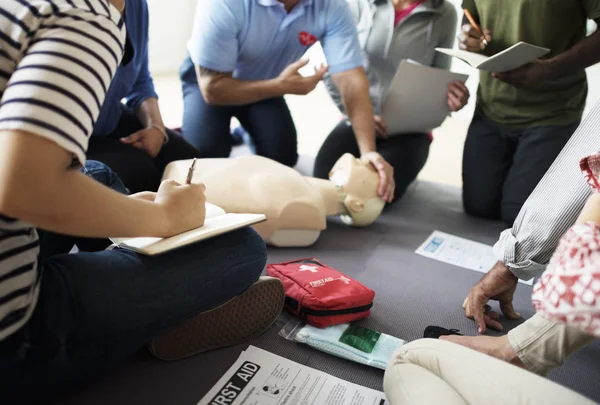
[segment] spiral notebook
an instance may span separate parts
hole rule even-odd
[[[238,213],[227,213],[221,208],[208,202],[206,205],[206,218],[203,226],[168,238],[145,237],[123,238],[114,237],[110,239],[116,247],[127,249],[146,255],[157,255],[186,246],[190,244],[212,238],[244,227],[253,225],[267,220],[264,214]]]

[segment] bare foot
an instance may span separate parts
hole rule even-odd
[[[441,336],[439,340],[444,340],[461,345],[509,363],[524,369],[528,369],[519,358],[517,354],[509,343],[507,334],[500,337],[482,336]]]

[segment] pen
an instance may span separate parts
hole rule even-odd
[[[188,171],[187,179],[186,180],[186,184],[191,184],[191,181],[194,173],[196,161],[196,158],[194,158],[192,163]]]
[[[468,9],[463,9],[464,13],[467,18],[472,26],[480,33],[482,37],[482,41],[486,47],[488,43],[482,30],[476,22],[471,14]]]

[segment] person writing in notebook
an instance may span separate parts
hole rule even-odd
[[[401,197],[426,163],[433,134],[427,133],[403,134],[399,137],[389,133],[381,114],[383,102],[398,68],[402,60],[412,60],[424,65],[444,69],[450,69],[451,59],[447,56],[436,52],[435,47],[453,47],[457,25],[457,14],[453,4],[444,0],[348,0],[358,32],[370,88],[369,92],[375,112],[374,119],[376,123],[377,143],[377,151],[393,166],[396,187],[394,196],[395,200]],[[356,127],[345,117],[331,132],[321,147],[315,161],[314,176],[327,180],[329,172],[339,158],[346,152],[359,157],[359,147],[356,141],[355,132]],[[465,106],[469,98],[469,92],[464,83],[457,81],[448,84],[448,105],[451,111],[458,111]],[[338,87],[332,77],[326,76],[325,80],[329,93],[339,110],[346,116],[346,109]]]
[[[587,93],[586,68],[600,61],[600,31],[586,37],[586,26],[588,19],[600,20],[600,0],[555,1],[535,0],[515,0],[509,8],[504,3],[492,0],[463,0],[462,5],[469,12],[476,28],[465,14],[459,40],[460,49],[493,55],[521,41],[550,49],[550,53],[542,59],[509,72],[497,73],[480,72],[476,110],[468,132],[463,154],[463,198],[465,211],[471,215],[502,220],[511,225],[523,204],[576,129],[584,111]]]
[[[229,157],[232,147],[230,127],[232,117],[236,117],[248,132],[257,154],[291,167],[295,166],[298,160],[296,129],[284,97],[289,94],[304,95],[312,91],[328,71],[340,89],[348,115],[354,126],[360,157],[374,166],[380,177],[379,196],[390,203],[394,194],[393,168],[377,151],[373,110],[369,97],[369,84],[362,65],[361,52],[354,23],[346,0],[207,0],[199,2],[193,31],[188,47],[189,53],[180,69],[184,98],[183,136],[199,150],[201,158]],[[330,66],[317,68],[313,74],[305,77],[298,71],[309,62],[300,58],[319,40]]]
[[[266,261],[265,244],[254,230],[247,228],[156,256],[143,256],[120,248],[93,252],[40,254],[39,228],[74,237],[71,246],[81,238],[104,238],[118,236],[168,237],[202,226],[205,220],[204,185],[163,182],[158,191],[124,196],[122,183],[106,165],[86,161],[87,143],[104,97],[119,63],[131,56],[125,45],[124,0],[23,0],[2,3],[0,25],[0,264],[0,403],[28,404],[39,399],[49,402],[48,395],[105,371],[150,344],[153,352],[167,359],[179,358],[206,350],[244,342],[265,330],[281,311],[284,297],[282,284],[276,279],[259,279]],[[168,334],[175,327],[176,337]]]

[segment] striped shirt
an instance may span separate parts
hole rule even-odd
[[[524,204],[511,229],[504,230],[493,249],[498,259],[508,266],[517,277],[528,281],[542,273],[553,254],[561,238],[576,221],[587,200],[592,192],[579,167],[579,162],[582,157],[591,155],[600,151],[600,103],[599,101],[584,119],[547,172]]]
[[[54,142],[72,154],[83,165],[90,134],[110,83],[124,52],[125,28],[119,11],[106,0],[2,0],[0,4],[0,130],[17,130],[32,133]],[[33,226],[0,213],[0,341],[12,334],[26,323],[35,307],[41,280],[38,270],[39,239]]]

